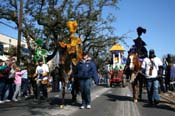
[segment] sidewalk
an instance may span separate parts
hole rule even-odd
[[[175,109],[175,92],[169,91],[165,93],[161,93],[160,95],[163,100],[167,101],[167,105],[168,105],[173,108]]]
[[[162,98],[163,98],[175,103],[175,92],[171,91],[167,91],[169,92],[162,93],[160,94]]]

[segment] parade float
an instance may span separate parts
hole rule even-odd
[[[121,45],[117,44],[116,44],[114,45],[110,48],[110,50],[112,57],[112,63],[110,67],[109,68],[110,72],[108,73],[110,73],[110,77],[111,77],[109,80],[109,84],[111,88],[112,86],[117,84],[121,86],[125,86],[124,70],[125,62],[124,52],[125,50]]]

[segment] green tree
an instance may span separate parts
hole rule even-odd
[[[122,41],[124,37],[118,37],[113,33],[114,27],[110,24],[117,18],[112,15],[114,14],[109,14],[105,16],[103,15],[106,8],[115,8],[117,11],[118,0],[81,0],[77,1],[73,0],[25,0],[23,7],[23,14],[22,31],[32,55],[35,51],[34,47],[31,46],[31,41],[35,41],[38,38],[42,38],[44,42],[43,48],[53,52],[48,58],[48,60],[52,59],[56,52],[56,51],[61,49],[57,43],[63,41],[69,41],[70,34],[66,26],[66,22],[70,20],[76,20],[78,23],[77,35],[83,40],[82,46],[84,50],[90,51],[94,57],[98,57],[100,55],[105,53],[105,51],[117,42]],[[19,0],[3,0],[3,2],[0,2],[0,18],[8,20],[14,22],[17,26],[19,25],[18,20],[17,14],[19,13]]]

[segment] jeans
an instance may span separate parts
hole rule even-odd
[[[22,78],[22,83],[21,87],[22,91],[22,96],[27,96],[28,94],[27,95],[28,85],[28,79],[26,79]]]
[[[104,83],[108,85],[108,75],[105,75],[104,79]]]
[[[80,88],[82,100],[82,105],[90,105],[91,99],[90,93],[91,85],[91,80],[89,79],[81,79],[80,82]]]
[[[11,78],[7,80],[5,84],[4,90],[4,94],[3,98],[4,100],[9,99],[7,100],[12,100],[12,99],[15,89],[14,79],[12,78]]]
[[[159,89],[160,85],[159,87],[159,83],[158,79],[147,79],[147,87],[148,95],[148,99],[150,103],[158,101],[160,101]]]
[[[10,87],[8,82],[5,82],[2,92],[1,99],[4,100],[8,99],[9,93],[9,89]]]
[[[15,91],[12,99],[14,100],[17,99],[17,96],[21,97],[21,84],[16,84],[15,89]]]
[[[79,94],[80,83],[79,85],[79,80],[78,79],[74,79],[73,83],[72,84],[72,91],[71,91],[73,103],[74,102],[78,99],[76,99],[77,97],[78,92]]]
[[[42,93],[44,98],[48,98],[47,88],[47,84],[42,84],[41,81],[38,83],[37,84],[37,99],[40,100],[41,95],[41,91]]]
[[[15,84],[13,83],[9,83],[9,94],[7,99],[12,100],[13,95],[15,90]]]
[[[3,100],[2,95],[3,97],[4,92],[3,94],[3,89],[5,85],[5,82],[0,80],[0,101]]]

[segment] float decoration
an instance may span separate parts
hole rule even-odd
[[[121,45],[117,44],[113,45],[110,49],[111,54],[112,53],[113,64],[112,68],[113,66],[113,69],[118,70],[121,68],[123,68],[123,61],[122,63],[123,58],[122,54],[123,54],[125,50]]]
[[[46,58],[48,54],[48,51],[45,49],[40,48],[43,46],[43,40],[41,39],[37,39],[35,42],[37,46],[36,51],[34,57],[34,61],[36,62],[40,59],[42,58],[44,62],[45,64],[46,62]]]
[[[73,57],[72,61],[75,65],[77,62],[78,61],[82,58],[82,50],[80,46],[80,45],[82,42],[83,41],[79,38],[75,36],[75,34],[77,29],[78,23],[75,21],[68,21],[67,24],[68,30],[69,28],[70,36],[70,42],[68,43],[64,42],[60,42],[58,43],[60,47],[65,48],[67,48],[68,53],[71,54],[76,54],[76,59],[74,58]]]

